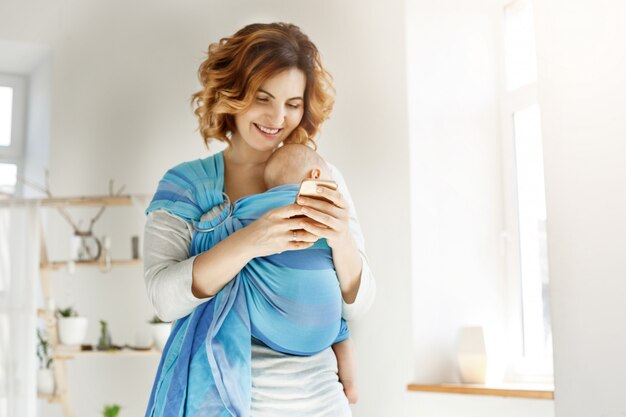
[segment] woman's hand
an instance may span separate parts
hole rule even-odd
[[[268,256],[290,250],[306,249],[314,244],[320,238],[304,229],[307,221],[304,217],[292,218],[294,216],[302,215],[300,206],[296,204],[286,206],[270,210],[261,217],[239,231],[245,235],[245,241],[249,243],[252,257]]]
[[[349,228],[349,218],[348,205],[342,194],[338,191],[322,186],[318,186],[316,191],[318,195],[330,201],[330,202],[314,198],[302,196],[298,197],[297,202],[301,207],[299,212],[314,221],[308,221],[304,222],[303,229],[311,234],[321,238],[325,238],[329,246],[334,249],[340,248],[351,242],[352,237]]]
[[[325,238],[332,251],[335,268],[339,281],[343,299],[348,304],[355,302],[360,285],[362,266],[362,260],[349,228],[349,218],[348,203],[340,192],[326,187],[317,187],[317,194],[331,202],[303,196],[297,198],[297,203],[302,206],[300,212],[310,219],[304,222],[303,229],[320,238]]]

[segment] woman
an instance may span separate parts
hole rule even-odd
[[[252,24],[209,47],[208,56],[198,70],[203,89],[193,96],[201,132],[207,146],[210,140],[220,140],[229,144],[224,152],[214,156],[220,167],[215,174],[225,196],[227,205],[243,197],[267,191],[262,177],[265,163],[280,143],[311,143],[321,124],[329,115],[334,100],[329,74],[323,69],[316,46],[294,24]],[[340,172],[330,165],[339,187],[337,191],[322,189],[321,195],[333,203],[312,199],[271,210],[257,220],[231,234],[204,252],[196,254],[190,251],[195,228],[209,218],[216,218],[214,210],[208,210],[198,222],[170,209],[171,190],[162,181],[148,212],[145,236],[145,277],[149,297],[159,316],[165,320],[176,320],[187,316],[219,293],[251,259],[311,247],[319,238],[325,238],[330,248],[343,299],[342,314],[346,321],[361,316],[370,306],[376,290],[364,253],[363,239],[350,196]],[[255,417],[307,415],[336,417],[352,415],[337,376],[337,363],[331,347],[313,356],[294,356],[275,351],[253,338],[251,342],[251,415]],[[291,217],[302,214],[309,220]]]

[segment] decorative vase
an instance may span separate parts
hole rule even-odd
[[[45,395],[53,395],[55,390],[55,384],[53,370],[49,368],[39,368],[37,374],[37,390],[38,394]]]
[[[107,322],[103,320],[100,320],[100,336],[98,342],[97,349],[102,351],[106,351],[112,349],[112,341]]]
[[[156,323],[150,324],[152,331],[152,333],[154,344],[157,350],[163,351],[170,334],[171,328],[171,323]]]
[[[77,345],[82,343],[85,339],[87,331],[88,321],[87,317],[59,317],[58,322],[59,336],[61,344],[66,345]]]
[[[483,328],[480,326],[474,326],[470,327],[463,327],[459,329],[457,348],[457,359],[460,376],[463,383],[482,384],[486,383],[487,358]]]
[[[81,232],[75,232],[70,243],[70,259],[76,261],[91,261],[96,260],[100,257],[101,251],[101,242],[93,235],[91,231],[84,232],[80,231]]]

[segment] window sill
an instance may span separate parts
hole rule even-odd
[[[537,399],[543,399],[554,400],[554,385],[524,384],[508,384],[492,385],[470,384],[410,384],[406,387],[409,391],[424,392],[477,395]]]

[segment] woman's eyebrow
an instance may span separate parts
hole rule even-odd
[[[270,93],[262,89],[259,89],[258,91],[268,95],[269,96],[274,99],[276,98]],[[302,100],[303,102],[303,98],[298,96],[296,97],[294,97],[287,99],[287,101],[292,100]]]

